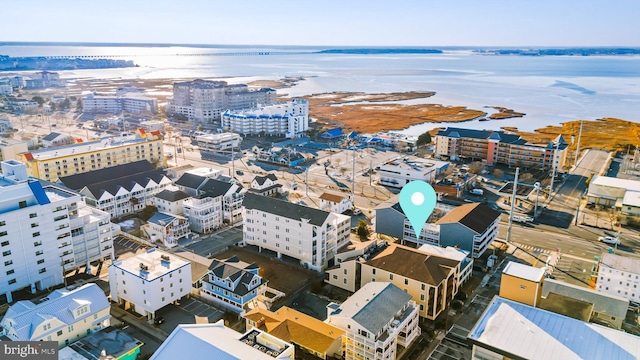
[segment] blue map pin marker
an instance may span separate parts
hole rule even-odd
[[[437,197],[435,191],[431,185],[423,181],[412,181],[404,186],[400,193],[400,205],[403,211],[409,220],[415,232],[417,240],[424,225],[435,208]]]

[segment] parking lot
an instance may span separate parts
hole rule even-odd
[[[206,237],[200,238],[200,240],[193,241],[181,247],[181,250],[192,252],[204,257],[208,257],[216,254],[241,241],[243,236],[242,229],[241,227],[232,227]]]

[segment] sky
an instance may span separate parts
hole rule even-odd
[[[0,41],[25,41],[208,44],[375,46],[614,46],[640,47],[640,0],[453,0],[306,0],[184,0],[180,1],[158,0],[110,0],[106,1],[78,0],[0,0]]]

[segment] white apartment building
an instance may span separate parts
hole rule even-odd
[[[596,290],[600,292],[625,298],[633,302],[640,302],[640,260],[609,253],[606,253],[601,256],[598,271],[597,285]]]
[[[22,300],[15,303],[9,308],[0,323],[3,335],[14,341],[57,341],[60,349],[75,341],[92,333],[102,330],[110,325],[110,303],[101,288],[95,284],[86,284],[73,290],[60,289],[52,292],[41,301],[36,304],[28,300]]]
[[[191,263],[177,256],[152,248],[141,254],[113,263],[109,268],[109,279],[111,300],[119,304],[125,304],[125,308],[132,307],[135,312],[151,319],[155,317],[155,312],[168,304],[178,300],[190,293],[192,284],[191,271]]]
[[[195,200],[182,204],[185,208],[185,215],[190,221],[193,214],[196,217],[200,217],[203,224],[207,223],[215,227],[215,220],[218,200],[222,203],[222,223],[235,224],[242,219],[242,204],[246,190],[238,182],[231,182],[229,178],[222,181],[225,177],[219,176],[219,171],[208,171],[214,169],[208,169],[202,168],[184,173],[174,184],[178,186],[181,190],[193,197]],[[208,203],[207,198],[212,198],[213,203]]]
[[[197,197],[192,197],[185,199],[183,203],[184,215],[189,220],[190,229],[197,233],[204,234],[213,232],[223,225],[222,197],[212,197],[204,195]]]
[[[412,180],[419,180],[431,183],[439,173],[449,166],[448,162],[441,161],[430,159],[421,159],[419,158],[411,159],[405,158],[394,159],[380,165],[378,171],[380,184],[388,187],[401,188]]]
[[[94,93],[90,93],[83,97],[82,100],[83,111],[90,113],[103,112],[117,114],[123,111],[134,113],[142,113],[144,112],[157,113],[157,99],[148,97],[143,94],[133,92],[122,95],[97,95]]]
[[[11,95],[13,91],[13,87],[10,80],[8,79],[0,79],[0,95]]]
[[[173,88],[173,97],[169,99],[167,111],[170,114],[178,114],[186,117],[191,121],[206,123],[210,123],[219,122],[222,112],[227,109],[233,110],[256,107],[259,104],[271,104],[276,102],[276,90],[265,88],[253,91],[249,90],[247,85],[229,85],[223,81],[211,81],[198,79],[191,81],[174,83]]]
[[[384,282],[372,282],[365,285],[340,305],[331,302],[327,307],[327,318],[325,322],[337,327],[346,332],[343,338],[344,360],[364,359],[379,360],[396,359],[398,352],[397,346],[408,347],[421,333],[419,325],[418,309],[411,296],[393,284]]]
[[[283,135],[289,138],[296,138],[302,136],[304,132],[308,130],[309,116],[309,106],[307,101],[303,99],[294,99],[288,102],[282,102],[249,109],[237,110],[227,110],[221,115],[222,126],[224,129],[245,135],[257,135],[263,133],[269,135]]]
[[[7,296],[7,302],[12,302],[12,292],[27,287],[33,292],[48,288],[62,283],[64,272],[93,261],[114,258],[113,245],[111,235],[111,225],[103,213],[86,208],[79,194],[51,184],[42,185],[38,180],[28,178],[24,164],[14,160],[2,161],[2,174],[0,178],[0,251],[2,255],[0,259],[0,291]]]
[[[243,204],[244,208],[243,215],[244,222],[243,235],[243,244],[259,246],[260,250],[264,248],[276,252],[278,257],[287,256],[299,260],[301,264],[313,270],[320,271],[327,267],[329,260],[333,258],[339,249],[348,244],[350,232],[350,217],[280,200],[251,193],[245,193]]]
[[[199,148],[202,151],[211,151],[215,152],[220,151],[230,151],[233,149],[238,149],[242,140],[241,136],[239,134],[231,133],[220,133],[216,134],[207,134],[196,136],[196,140]]]

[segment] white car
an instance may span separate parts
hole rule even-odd
[[[599,240],[600,241],[607,244],[616,245],[620,245],[621,243],[620,239],[610,236],[602,236],[598,238]]]

